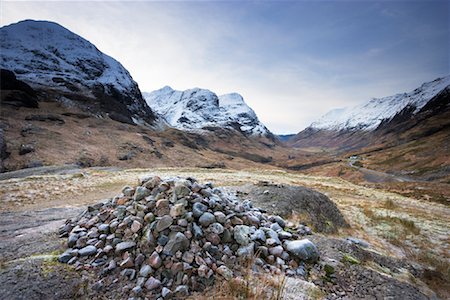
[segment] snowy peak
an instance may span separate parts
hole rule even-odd
[[[370,131],[374,130],[383,122],[389,121],[404,109],[409,106],[414,108],[413,114],[418,112],[436,95],[450,85],[450,76],[439,78],[433,81],[425,83],[413,91],[409,92],[381,98],[372,98],[368,103],[348,108],[344,108],[332,110],[311,124],[310,128],[318,129],[339,130],[361,130]]]
[[[269,131],[258,119],[255,113],[245,102],[242,96],[236,93],[227,94],[218,96],[210,90],[197,88],[181,91],[177,91],[167,86],[163,88],[149,93],[143,93],[148,105],[151,107],[173,127],[184,130],[198,130],[207,127],[214,127],[239,128],[239,130],[248,135],[261,136],[272,135]]]
[[[65,94],[81,94],[87,97],[101,99],[103,107],[108,107],[108,101],[117,102],[110,105],[117,113],[123,113],[127,109],[128,119],[139,117],[150,122],[155,116],[145,104],[136,82],[132,79],[128,71],[116,60],[98,50],[92,43],[54,22],[26,20],[0,28],[0,38],[1,52],[0,67],[14,72],[18,79],[30,84],[33,88],[57,90]]]

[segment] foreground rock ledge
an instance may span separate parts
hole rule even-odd
[[[123,292],[135,297],[141,296],[164,299],[184,297],[195,291],[200,291],[213,284],[215,280],[230,280],[238,270],[241,262],[252,262],[253,267],[277,274],[284,272],[288,275],[302,274],[304,272],[303,261],[316,262],[319,258],[318,248],[310,241],[300,236],[305,233],[304,225],[295,226],[277,216],[271,216],[254,207],[250,201],[241,201],[236,195],[214,187],[211,183],[201,184],[192,178],[183,179],[177,178],[163,180],[156,176],[141,179],[138,187],[124,187],[119,195],[108,201],[91,206],[77,218],[67,220],[66,224],[60,229],[61,236],[67,238],[68,249],[59,258],[60,262],[75,265],[76,269],[87,269],[96,268],[99,272],[99,286],[113,282],[126,282]]]

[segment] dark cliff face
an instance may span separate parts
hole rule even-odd
[[[38,108],[39,106],[38,101],[35,90],[28,85],[24,82],[17,79],[14,73],[8,70],[0,69],[0,84],[1,94],[0,101],[1,101],[0,105],[9,105],[17,107],[21,107]]]

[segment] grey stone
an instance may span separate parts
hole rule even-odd
[[[178,204],[174,204],[170,209],[170,216],[174,218],[176,218],[180,216],[184,215],[185,211],[184,204],[182,203],[176,203]]]
[[[90,256],[97,253],[97,248],[95,247],[96,246],[90,245],[79,250],[78,254],[81,256]]]
[[[274,216],[270,218],[270,221],[275,222],[282,228],[284,228],[286,225],[286,221],[285,223],[284,219],[279,216]]]
[[[307,239],[291,241],[286,241],[284,245],[284,248],[290,253],[296,257],[301,260],[310,261],[317,261],[319,258],[319,252],[317,248],[314,243]]]
[[[144,199],[145,197],[150,195],[151,191],[148,189],[144,187],[140,186],[138,186],[134,194],[134,200],[137,201]]]
[[[144,285],[146,289],[150,291],[153,290],[157,289],[161,286],[161,282],[157,279],[153,277],[150,277],[145,283]]]
[[[134,242],[128,241],[130,242],[121,242],[117,244],[115,250],[117,253],[129,250],[135,247],[136,245],[136,243]]]
[[[275,230],[273,231],[278,232],[283,230],[281,226],[277,223],[274,223],[270,225],[270,229]]]
[[[173,293],[172,292],[171,290],[165,287],[163,287],[161,292],[161,296],[165,299],[169,299],[171,298]]]
[[[227,280],[231,280],[233,277],[233,273],[229,268],[224,265],[223,265],[218,268],[217,268],[216,272]]]
[[[250,238],[250,234],[251,232],[250,227],[249,227],[245,225],[236,225],[234,228],[234,238],[238,244],[239,243],[240,245],[244,245],[244,246],[249,244],[251,239]]]
[[[209,227],[209,231],[216,234],[222,234],[224,231],[224,227],[219,223],[212,223]]]
[[[68,250],[67,250],[58,257],[58,261],[62,263],[68,263],[71,259],[73,256],[71,252],[73,251],[70,249]]]
[[[163,251],[164,254],[172,256],[178,251],[187,249],[189,246],[189,241],[183,233],[177,232],[176,233],[169,237],[169,242],[164,246]]]
[[[249,258],[253,256],[254,254],[254,244],[253,242],[243,246],[239,247],[237,251],[236,250],[236,255],[240,257],[249,257]]]
[[[199,202],[197,202],[193,204],[192,209],[193,216],[196,218],[199,218],[203,213],[207,211],[208,207],[205,205]]]
[[[158,253],[155,251],[154,251],[149,258],[148,261],[151,267],[158,269],[162,264],[162,260]]]
[[[169,215],[165,215],[157,222],[156,229],[159,233],[160,232],[170,227],[173,223],[173,218]]]
[[[199,227],[196,223],[192,223],[192,227],[193,233],[195,239],[201,239],[199,238],[203,237],[203,232],[200,226]]]
[[[98,226],[98,230],[101,234],[102,233],[108,234],[109,232],[110,226],[107,224],[101,224]]]
[[[147,277],[153,272],[152,268],[148,265],[144,265],[140,268],[139,275],[143,277]]]
[[[78,239],[78,235],[76,234],[70,234],[68,238],[68,247],[70,248],[74,247]]]

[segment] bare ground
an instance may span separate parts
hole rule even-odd
[[[63,174],[49,174],[10,179],[0,181],[0,255],[2,259],[0,282],[3,290],[0,295],[11,295],[7,299],[21,298],[13,295],[20,295],[24,285],[39,290],[43,299],[54,297],[55,293],[43,292],[41,288],[54,283],[54,291],[64,297],[70,294],[83,297],[88,274],[81,275],[52,262],[56,253],[61,252],[63,248],[56,232],[57,227],[68,217],[77,214],[85,206],[113,196],[119,192],[122,186],[135,184],[139,177],[149,173],[161,176],[192,176],[202,181],[211,181],[220,186],[236,186],[263,181],[285,184],[306,186],[326,194],[334,201],[352,228],[342,229],[333,237],[340,238],[351,236],[363,239],[370,243],[370,251],[391,257],[398,260],[421,264],[421,272],[415,273],[406,269],[399,273],[390,271],[370,260],[363,267],[388,278],[395,278],[395,282],[406,283],[414,292],[420,290],[422,294],[432,296],[431,287],[443,300],[449,296],[448,269],[450,258],[449,238],[450,226],[450,208],[445,205],[407,197],[394,193],[359,185],[337,178],[306,175],[275,170],[210,170],[191,168],[160,168],[158,169],[144,169],[122,170],[83,169]],[[72,290],[72,294],[60,290],[65,284],[56,276],[59,272],[69,279],[68,290]],[[286,284],[286,300],[290,297],[298,284],[289,280]],[[294,213],[291,220],[301,221],[301,216]],[[356,267],[351,267],[355,274],[359,274]],[[29,300],[32,294],[25,294]],[[372,274],[362,278],[371,278]],[[49,277],[43,275],[54,274]]]

